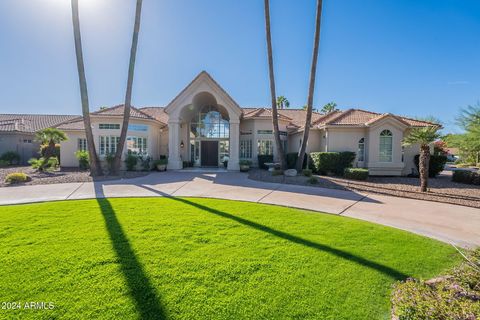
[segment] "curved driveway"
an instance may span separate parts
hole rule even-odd
[[[269,183],[250,180],[246,174],[237,172],[218,172],[170,171],[161,173],[156,172],[143,177],[125,180],[10,187],[0,188],[0,205],[57,200],[82,199],[104,197],[142,197],[163,196],[206,197],[246,201],[287,206],[351,217],[394,227],[466,247],[480,246],[480,209],[448,204],[356,192],[314,187]]]

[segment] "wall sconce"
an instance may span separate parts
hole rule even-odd
[[[184,148],[184,144],[183,139],[180,144],[180,147],[183,148]]]

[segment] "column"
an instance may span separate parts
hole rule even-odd
[[[240,138],[239,119],[231,119],[230,122],[230,136],[229,151],[229,155],[228,170],[239,170],[239,142]]]
[[[167,168],[171,170],[182,169],[182,161],[180,157],[180,121],[176,119],[172,119],[168,121],[169,133],[169,144],[168,148],[169,152],[168,164]]]

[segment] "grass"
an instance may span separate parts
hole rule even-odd
[[[0,318],[45,319],[63,318],[148,319],[388,319],[390,314],[389,298],[393,282],[410,276],[428,278],[455,264],[459,259],[452,248],[439,242],[402,231],[353,219],[276,206],[222,200],[183,198],[130,198],[69,201],[0,207],[0,301],[35,301],[54,302],[53,310],[0,310]]]

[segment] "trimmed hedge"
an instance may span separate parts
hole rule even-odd
[[[0,157],[0,160],[2,160],[6,162],[11,165],[19,164],[21,158],[19,153],[18,153],[14,151],[6,151],[8,152],[4,152]]]
[[[444,170],[445,165],[447,161],[447,157],[443,155],[430,155],[429,170],[429,177],[434,178],[441,172]],[[415,165],[418,171],[419,169],[419,155],[415,155],[414,160]]]
[[[265,169],[269,169],[268,168],[265,164],[266,163],[272,163],[273,161],[273,155],[258,155],[258,164],[259,168]]]
[[[6,176],[5,181],[7,183],[13,184],[23,182],[29,181],[30,179],[30,177],[24,173],[18,172],[16,173],[11,173]]]
[[[288,169],[296,169],[296,162],[298,158],[298,154],[297,152],[293,152],[291,153],[287,153],[286,156],[286,164]],[[302,169],[305,169],[307,166],[307,162],[309,155],[307,154],[305,154],[304,160],[302,165]]]
[[[356,156],[355,152],[344,151],[346,152],[318,152],[310,153],[310,157],[312,161],[313,168],[315,172],[323,175],[334,174],[340,176],[344,174],[345,168],[351,167],[354,160]]]
[[[365,180],[368,178],[369,174],[369,173],[368,169],[358,168],[346,168],[344,172],[344,177],[348,179],[357,180]]]
[[[452,181],[462,183],[469,184],[480,185],[480,174],[477,172],[475,172],[467,170],[454,170],[452,176]]]

